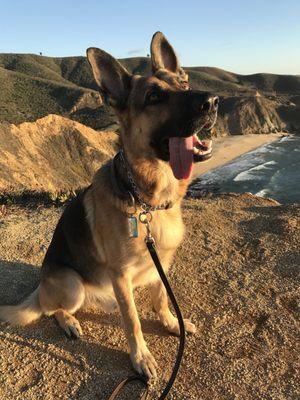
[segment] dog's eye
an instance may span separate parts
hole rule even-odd
[[[148,93],[146,97],[146,105],[151,105],[156,104],[162,101],[164,97],[163,94],[157,91],[148,92]]]

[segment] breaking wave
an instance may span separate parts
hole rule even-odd
[[[239,193],[248,192],[261,197],[268,197],[273,198],[282,203],[300,202],[300,136],[289,136],[263,146],[239,157],[227,164],[203,175],[199,177],[191,187],[191,194],[194,189],[198,191],[205,190],[221,192],[234,192]]]
[[[244,171],[238,174],[234,179],[235,182],[248,180],[257,179],[262,179],[262,177],[255,173],[255,172],[266,169],[270,169],[269,168],[268,166],[275,165],[278,163],[275,161],[269,161],[254,167],[253,167],[246,171]]]

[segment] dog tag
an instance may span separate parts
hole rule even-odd
[[[132,215],[128,217],[129,235],[130,238],[137,238],[138,236],[138,227],[137,218]]]

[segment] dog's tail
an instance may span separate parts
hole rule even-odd
[[[43,313],[39,301],[39,287],[33,293],[20,304],[16,305],[10,305],[0,306],[0,321],[7,322],[12,325],[26,325],[40,318]]]

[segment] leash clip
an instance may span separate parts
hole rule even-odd
[[[150,243],[155,244],[155,240],[151,233],[151,230],[150,223],[152,220],[153,216],[151,212],[144,209],[143,210],[139,215],[139,218],[140,222],[146,226],[147,233],[145,239],[146,243]]]

